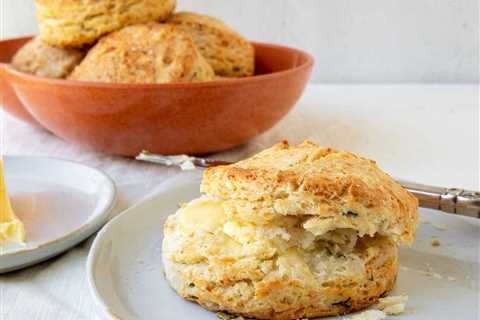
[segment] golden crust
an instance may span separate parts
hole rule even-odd
[[[129,25],[152,21],[165,21],[171,14],[174,10],[176,5],[176,0],[84,0],[80,1],[76,0],[35,0],[37,12],[37,18],[42,39],[47,42],[53,45],[65,47],[72,46],[78,47],[93,43],[103,35]]]
[[[42,41],[39,37],[35,37],[18,50],[12,60],[12,66],[16,69],[20,71],[42,77],[57,78],[66,78],[71,72],[81,61],[85,55],[85,51],[74,49],[65,49],[52,46]]]
[[[333,235],[351,234],[345,230],[332,232],[330,237],[316,237],[315,241],[305,241],[309,234],[293,218],[283,217],[283,228],[279,224],[260,226],[227,219],[217,212],[212,217],[200,215],[196,217],[192,215],[200,211],[186,211],[200,202],[213,201],[198,199],[187,205],[169,218],[165,224],[162,256],[167,280],[180,296],[195,302],[213,311],[224,311],[249,318],[268,319],[296,319],[345,314],[373,305],[393,288],[398,270],[398,250],[396,244],[387,237],[380,236],[359,238],[353,237],[353,246],[338,248],[342,241]],[[214,211],[215,206],[206,209]]]
[[[215,79],[214,72],[196,48],[190,36],[172,25],[153,23],[143,24],[130,26],[105,36],[93,47],[80,65],[75,69],[69,78],[74,80],[116,83],[162,83],[203,81]]]
[[[167,22],[176,25],[191,35],[196,45],[202,54],[213,68],[217,75],[225,77],[239,77],[252,76],[254,73],[254,49],[250,42],[235,31],[230,28],[220,20],[206,15],[187,12],[174,13]]]
[[[374,161],[365,159],[348,152],[342,152],[327,148],[322,148],[309,140],[300,145],[292,148],[287,142],[280,143],[248,159],[229,166],[210,168],[205,171],[200,190],[210,196],[226,200],[226,210],[239,218],[249,218],[260,215],[267,220],[278,215],[312,215],[320,218],[311,221],[312,228],[323,228],[326,221],[331,221],[331,228],[342,227],[354,228],[362,233],[372,235],[378,232],[392,237],[401,244],[409,244],[413,243],[418,217],[418,200],[379,168]]]
[[[310,290],[305,292],[297,281],[276,281],[265,283],[265,290],[270,294],[277,293],[272,302],[264,301],[257,299],[246,301],[242,299],[235,300],[234,295],[228,293],[229,288],[218,287],[217,283],[198,280],[193,282],[195,286],[199,285],[200,290],[191,290],[184,285],[176,292],[181,296],[186,299],[199,304],[205,308],[214,312],[224,311],[247,318],[281,320],[287,320],[336,316],[344,315],[365,309],[377,303],[379,299],[387,295],[394,287],[398,271],[398,263],[391,261],[380,268],[374,270],[370,273],[374,280],[367,280],[356,282],[357,286],[352,287],[350,281],[342,281],[318,290]],[[336,297],[338,300],[332,304],[323,304],[330,297]],[[244,306],[248,307],[256,303],[258,307],[253,306],[252,311],[241,311]],[[293,301],[298,304],[292,304],[290,298],[297,298]],[[181,273],[175,277],[183,277]]]

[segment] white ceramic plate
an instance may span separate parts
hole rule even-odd
[[[115,203],[115,187],[110,178],[98,170],[76,163],[57,159],[36,157],[6,156],[4,160],[5,178],[14,211],[25,224],[27,235],[26,245],[9,244],[0,249],[0,273],[8,272],[35,264],[57,255],[81,242],[98,230],[108,221],[109,214]]]
[[[200,177],[198,173],[183,176],[165,183],[157,194],[111,221],[98,235],[90,252],[87,265],[88,280],[100,314],[104,319],[193,319],[198,320],[217,319],[216,315],[178,297],[170,288],[164,278],[161,260],[161,245],[163,234],[163,225],[166,217],[176,211],[179,203],[188,201],[198,196]],[[419,228],[415,245],[411,248],[401,250],[401,269],[396,287],[392,295],[401,294],[409,294],[408,312],[394,319],[475,319],[478,315],[478,277],[479,265],[478,256],[480,225],[477,220],[457,217],[428,210],[421,210],[422,219],[428,219],[428,223],[422,223]],[[440,241],[441,247],[433,247],[431,243],[434,237]]]

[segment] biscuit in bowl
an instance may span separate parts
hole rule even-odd
[[[67,47],[73,46],[78,47],[91,44],[103,35],[129,25],[153,21],[164,21],[169,17],[176,7],[176,0],[85,0],[81,1],[73,0],[35,0],[37,17],[41,38],[50,44],[58,46]]]
[[[17,70],[30,74],[43,77],[63,79],[67,77],[72,71],[82,60],[85,55],[85,51],[77,49],[66,49],[52,46],[42,41],[38,36],[29,41],[17,51],[11,62],[12,66]]]
[[[166,220],[162,254],[166,277],[173,289],[183,298],[196,302],[210,310],[226,312],[248,318],[285,320],[340,315],[363,309],[374,304],[394,287],[398,271],[398,245],[412,242],[418,216],[418,204],[405,192],[392,187],[393,182],[371,162],[349,153],[342,153],[307,142],[292,148],[285,142],[240,163],[208,169],[204,174],[202,189],[208,194],[187,204]],[[300,182],[309,180],[328,181],[329,177],[340,183],[355,176],[361,176],[366,186],[374,190],[383,188],[399,206],[405,206],[408,214],[386,202],[382,205],[363,207],[363,201],[370,201],[369,193],[357,193],[354,185],[343,188],[344,196],[316,197],[316,193],[297,195],[297,191],[304,187]],[[282,184],[282,200],[289,199],[289,212],[275,208],[275,201],[267,197],[275,195]],[[336,152],[341,155],[338,165],[322,165],[316,161]],[[377,219],[380,214],[386,227],[398,222],[404,237],[398,235],[395,227],[380,228]],[[330,185],[318,184],[318,193],[336,190]],[[337,205],[343,202],[349,210],[340,216]],[[340,160],[346,156],[348,164]],[[352,191],[356,200],[349,198]],[[338,158],[327,160],[334,163]],[[324,211],[313,211],[314,207]]]
[[[73,80],[114,83],[158,83],[189,82],[213,80],[215,75],[211,67],[198,51],[189,35],[180,30],[176,26],[151,22],[151,23],[130,26],[103,37],[89,52],[81,64],[77,66],[69,78]]]
[[[213,68],[217,75],[225,77],[242,77],[254,75],[255,57],[254,48],[251,43],[220,20],[206,15],[188,12],[180,12],[172,15],[167,22],[178,26],[183,30],[189,33],[202,54]]]

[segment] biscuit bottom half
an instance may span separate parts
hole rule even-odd
[[[167,280],[179,295],[214,311],[222,311],[249,318],[266,319],[298,319],[345,314],[368,307],[390,291],[394,285],[398,270],[398,246],[387,236],[380,235],[359,237],[356,230],[346,228],[331,230],[323,234],[313,233],[303,227],[309,216],[282,216],[268,224],[255,224],[250,221],[237,220],[225,213],[222,201],[201,197],[184,206],[168,218],[165,226],[162,256]]]

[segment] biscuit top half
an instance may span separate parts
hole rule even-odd
[[[354,154],[321,147],[309,140],[297,146],[291,146],[285,141],[250,158],[232,165],[210,168],[205,171],[201,187],[201,191],[211,197],[223,200],[225,209],[229,214],[241,219],[267,223],[282,216],[306,216],[305,227],[314,233],[320,234],[337,229],[356,229],[361,237],[367,234],[371,236],[377,233],[390,237],[400,244],[409,245],[413,243],[418,217],[418,200],[377,166],[375,162],[358,156]]]

